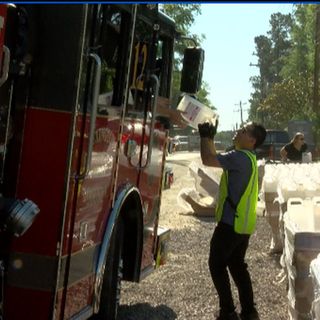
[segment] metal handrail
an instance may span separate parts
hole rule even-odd
[[[141,168],[145,168],[148,167],[151,161],[152,152],[153,142],[153,137],[155,124],[156,116],[157,103],[159,91],[159,87],[160,85],[158,77],[154,74],[153,73],[150,77],[150,79],[154,80],[155,84],[155,89],[153,102],[151,110],[151,116],[152,114],[150,129],[149,136],[149,140],[147,158],[146,163],[143,167],[142,165]]]
[[[100,88],[101,70],[101,61],[100,57],[96,54],[92,53],[88,55],[91,59],[92,57],[95,62],[96,66],[95,71],[95,77],[93,90],[92,103],[92,108],[90,120],[90,127],[88,143],[88,152],[85,163],[84,172],[77,177],[78,179],[82,179],[86,177],[88,174],[90,170],[91,166],[92,155],[94,140],[96,124],[97,110],[98,104],[98,100]]]

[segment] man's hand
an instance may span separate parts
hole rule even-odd
[[[198,128],[199,132],[201,138],[208,138],[213,139],[217,132],[218,122],[218,120],[216,120],[216,124],[214,125],[211,123],[207,122],[200,124],[198,124]]]

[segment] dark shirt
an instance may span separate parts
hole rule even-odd
[[[245,191],[250,179],[252,172],[252,168],[251,161],[248,156],[244,152],[233,150],[228,152],[219,154],[218,153],[217,158],[221,166],[224,170],[228,170],[228,194],[232,202],[235,206],[240,202],[241,197]],[[221,221],[225,223],[233,226],[234,222],[235,210],[229,202],[225,200]]]
[[[287,153],[287,158],[292,161],[302,161],[302,153],[306,151],[307,149],[307,145],[306,143],[302,145],[300,151],[295,148],[292,142],[284,146]]]

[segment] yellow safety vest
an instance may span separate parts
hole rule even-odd
[[[246,154],[249,158],[251,162],[252,167],[252,171],[250,179],[245,191],[241,197],[239,202],[237,205],[229,203],[236,208],[236,213],[234,223],[234,232],[241,234],[251,234],[254,232],[256,223],[256,210],[258,198],[258,171],[256,157],[254,154],[249,151],[243,150],[237,150]],[[216,220],[219,221],[221,220],[224,204],[224,203],[228,197],[228,171],[224,170],[220,180],[219,191],[219,196],[218,203],[216,211]]]

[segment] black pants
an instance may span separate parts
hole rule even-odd
[[[209,266],[212,279],[219,296],[220,310],[223,313],[233,312],[235,308],[232,296],[230,281],[227,269],[228,268],[233,279],[238,289],[241,308],[243,313],[250,313],[254,308],[253,293],[250,275],[247,268],[247,265],[244,260],[249,241],[249,235],[243,235],[235,233],[233,227],[229,225],[220,222],[215,229],[211,240],[209,262]]]

